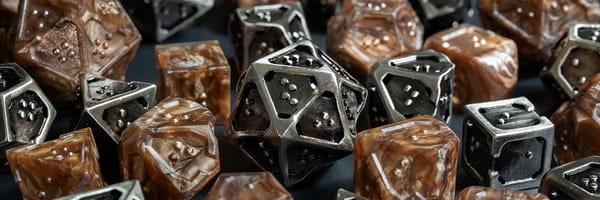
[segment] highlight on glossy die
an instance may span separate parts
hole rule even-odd
[[[225,123],[230,112],[230,67],[221,47],[217,40],[210,41],[157,45],[155,51],[157,64],[160,74],[160,78],[158,84],[158,99],[163,99],[169,96],[180,97],[198,102],[209,109],[216,117],[216,123],[221,125]]]
[[[370,199],[408,199],[412,198],[431,199],[452,199],[455,192],[459,146],[459,138],[445,123],[430,116],[418,116],[413,118],[363,131],[357,135],[356,140],[354,180],[354,192]]]
[[[238,72],[243,72],[250,64],[256,60],[294,43],[302,39],[310,39],[310,34],[306,22],[302,8],[300,3],[296,2],[297,3],[261,5],[249,8],[238,8],[232,15],[229,24],[228,32],[233,45]]]
[[[144,194],[147,199],[192,199],[220,170],[218,144],[214,131],[215,117],[207,108],[196,102],[175,97],[169,97],[162,101],[131,124],[122,134],[122,138],[119,144],[119,155],[122,167],[122,173],[125,180],[138,179],[142,185]]]
[[[15,182],[19,185],[23,199],[53,199],[59,197],[84,191],[103,187],[104,185],[98,161],[99,156],[91,129],[87,128],[63,134],[57,139],[38,144],[31,144],[11,149],[6,152],[13,176]]]
[[[117,0],[95,0],[91,1],[75,0],[21,0],[16,33],[13,53],[16,59],[40,85],[54,103],[62,105],[73,101],[73,93],[79,83],[79,74],[86,73],[102,76],[113,79],[124,80],[128,65],[133,58],[141,41],[141,36],[120,4]]]
[[[245,172],[243,173],[222,173],[216,180],[214,184],[206,196],[205,200],[239,199],[246,199],[250,200],[255,199],[268,199],[289,200],[293,200],[292,196],[277,180],[270,172]]]
[[[144,35],[144,39],[149,39],[161,42],[177,33],[182,31],[194,25],[195,21],[202,16],[214,6],[214,0],[145,0],[141,1],[119,0],[128,13],[139,30]]]
[[[425,28],[425,36],[431,35],[439,31],[461,23],[465,21],[468,17],[467,13],[471,6],[472,0],[438,0],[434,1],[426,0],[409,0],[412,6],[418,15]]]
[[[351,192],[341,188],[337,190],[336,200],[368,200],[368,199]]]
[[[313,43],[308,40],[304,40],[258,60],[249,67],[244,78],[240,82],[240,87],[232,114],[225,127],[224,136],[233,144],[237,146],[262,169],[272,172],[286,187],[292,186],[314,172],[349,154],[354,148],[352,137],[356,132],[356,121],[365,104],[367,92],[360,84]]]
[[[368,79],[369,97],[368,109],[371,127],[374,127],[414,117],[420,115],[430,115],[448,123],[452,112],[452,107],[451,100],[453,91],[454,71],[455,66],[446,56],[433,50],[427,50],[405,56],[382,61],[374,65],[370,70]]]
[[[552,199],[572,200],[581,199],[596,199],[600,198],[600,189],[599,187],[600,183],[598,179],[600,176],[600,156],[590,156],[558,166],[552,169],[545,174],[540,187],[540,192],[546,195]]]
[[[415,52],[421,48],[423,40],[423,27],[417,15],[407,0],[362,1],[360,0],[346,0],[344,3],[341,11],[329,19],[327,27],[327,51],[332,57],[349,71],[354,76],[362,82],[366,81],[367,74],[372,65],[382,60]]]
[[[454,107],[460,110],[467,104],[481,102],[503,99],[509,97],[517,83],[518,75],[518,64],[517,47],[514,41],[491,32],[469,24],[463,24],[456,27],[450,28],[430,36],[425,43],[424,49],[433,49],[448,56],[456,66],[455,72],[454,87],[455,88],[452,100]]]
[[[504,189],[496,189],[487,187],[475,186],[471,186],[463,189],[458,195],[456,199],[459,200],[471,200],[475,199],[482,200],[513,200],[511,199],[520,200],[550,200],[546,196],[540,193],[532,193],[512,190]]]
[[[519,97],[510,99],[474,104],[470,104],[465,107],[465,114],[463,128],[463,142],[462,146],[464,169],[469,174],[480,184],[494,188],[519,190],[538,187],[543,174],[550,169],[554,131],[554,126],[546,117],[538,115],[534,110],[533,104],[525,97]]]
[[[577,24],[572,25],[568,33],[554,50],[553,62],[549,68],[545,68],[541,75],[547,86],[557,91],[556,94],[563,99],[569,99],[576,95],[580,88],[586,81],[589,78],[595,74],[600,72],[600,46],[600,24]]]
[[[131,181],[127,181],[107,186],[103,188],[87,191],[76,194],[71,195],[58,198],[55,200],[144,200],[144,198],[140,184],[136,179]]]

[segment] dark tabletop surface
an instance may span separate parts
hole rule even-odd
[[[353,189],[354,154],[351,154],[328,167],[308,177],[302,182],[288,189],[295,199],[334,199],[338,188]],[[232,68],[232,80],[231,84],[232,106],[235,96],[234,87],[237,81],[238,74],[235,70],[233,56],[233,50],[226,29],[230,9],[221,0],[216,0],[215,7],[211,10],[191,28],[170,38],[162,43],[172,43],[192,41],[219,40]],[[521,77],[513,94],[514,97],[525,96],[535,104],[537,112],[548,117],[552,114],[560,102],[549,93],[551,92],[543,86],[541,80],[535,76]],[[157,42],[149,41],[143,41],[136,55],[127,72],[127,81],[142,81],[156,83],[159,77],[154,56],[154,47]],[[221,172],[232,172],[259,171],[236,147],[229,144],[222,138],[223,126],[216,126],[215,131],[219,140],[221,164]],[[20,191],[9,172],[2,172],[0,176],[0,199],[21,199]],[[58,112],[57,119],[47,139],[52,139],[63,133],[70,131],[69,122],[72,116],[76,115],[72,110],[61,108]],[[312,40],[325,50],[325,28],[316,26],[309,21]],[[457,192],[464,187],[475,184],[471,178],[459,167],[457,182]],[[462,115],[455,110],[450,124],[451,128],[460,136],[462,135]],[[211,182],[194,199],[201,199],[212,186]],[[479,24],[475,17],[470,23]]]

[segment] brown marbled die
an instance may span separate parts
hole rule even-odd
[[[196,101],[206,107],[215,115],[217,124],[224,124],[230,112],[230,67],[218,41],[212,40],[210,41],[157,45],[155,51],[157,64],[160,74],[160,78],[158,84],[158,98],[163,99],[169,96],[181,97],[187,99]]]
[[[452,101],[455,108],[462,110],[465,104],[497,100],[509,97],[517,83],[518,75],[518,62],[517,47],[514,41],[494,33],[469,24],[464,24],[457,27],[451,28],[437,33],[429,37],[425,43],[424,49],[433,49],[448,56],[456,66],[455,71],[454,93]]]
[[[471,187],[464,188],[457,196],[456,200],[471,200],[475,199],[480,200],[550,200],[546,196],[540,193],[531,193],[512,190],[504,189],[496,189],[487,187],[477,186],[469,186]]]
[[[410,119],[371,129],[359,133],[356,139],[354,185],[354,192],[370,199],[398,199],[413,198],[436,199],[453,199],[455,191],[459,145],[459,138],[445,123],[429,116],[419,116]]]
[[[293,200],[292,196],[277,180],[270,172],[246,172],[244,173],[224,173],[219,176],[205,198],[205,200],[219,200],[224,199],[247,200],[267,200],[271,199],[284,200]]]

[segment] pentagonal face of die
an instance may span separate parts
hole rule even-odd
[[[512,183],[521,182],[524,180],[535,180],[539,179],[544,171],[544,153],[547,143],[543,138],[529,138],[527,139],[511,141],[503,145],[500,151],[500,157],[494,159],[493,170],[497,172],[497,181],[504,185],[509,185]]]
[[[337,101],[334,94],[330,92],[325,92],[320,96],[306,108],[299,121],[296,125],[296,128],[298,135],[311,138],[314,138],[336,143],[340,142],[345,137],[343,124],[341,124],[340,114],[337,107],[338,102]]]
[[[246,83],[236,104],[238,106],[234,109],[236,110],[231,123],[236,131],[246,131],[250,132],[255,131],[266,131],[269,126],[270,118],[265,107],[264,102],[255,84],[251,82],[250,83]]]
[[[3,92],[8,90],[12,87],[23,81],[23,77],[17,73],[14,69],[10,68],[0,68],[0,92]]]
[[[580,86],[589,78],[596,73],[600,72],[600,66],[596,65],[600,62],[600,54],[596,51],[579,47],[575,48],[570,50],[567,55],[560,67],[562,75],[573,89],[574,91],[578,91]]]
[[[578,186],[585,191],[595,195],[600,195],[600,164],[596,163],[592,163],[577,170],[574,170],[565,174],[564,178],[574,184]]]
[[[316,79],[311,76],[296,75],[277,72],[268,72],[264,78],[268,89],[276,110],[278,118],[288,118],[305,106],[305,105],[310,98],[313,91],[317,89]]]
[[[38,137],[44,137],[41,132],[43,127],[46,123],[50,123],[48,120],[48,109],[46,104],[50,102],[44,102],[38,95],[38,94],[32,91],[28,91],[20,95],[11,99],[8,109],[10,128],[15,137],[15,140],[24,143],[32,143],[37,140]]]
[[[149,106],[147,101],[143,98],[139,98],[134,100],[129,101],[113,106],[105,110],[102,115],[102,119],[109,125],[111,130],[115,133],[117,133],[120,137],[120,133],[128,126],[130,122],[132,122],[147,111]]]

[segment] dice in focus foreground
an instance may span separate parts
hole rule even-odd
[[[600,183],[598,179],[600,176],[600,156],[590,156],[555,167],[546,173],[540,187],[540,192],[546,195],[552,199],[570,200],[585,199],[596,199],[600,198],[600,189],[599,187]]]

